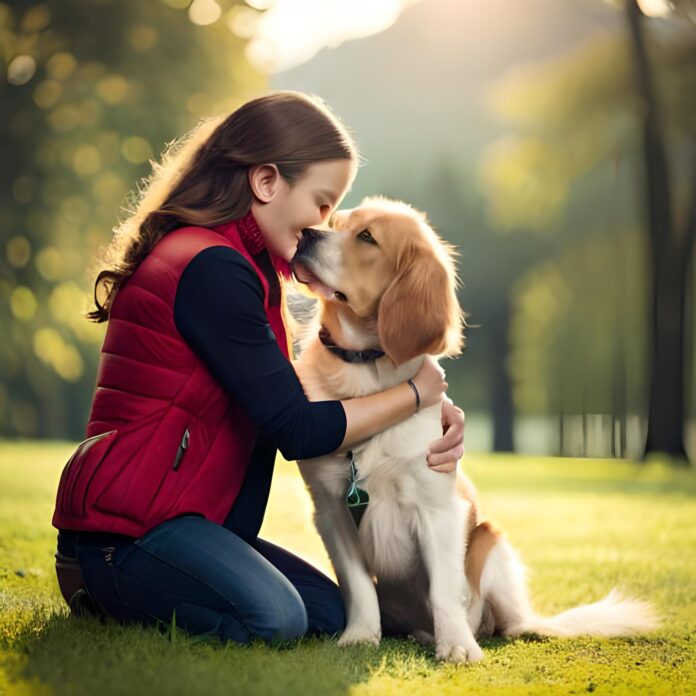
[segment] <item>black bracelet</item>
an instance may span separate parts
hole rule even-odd
[[[419,392],[415,384],[412,379],[408,379],[410,380],[407,380],[408,385],[411,387],[415,394],[416,400],[416,411],[418,411],[420,406],[420,397]]]

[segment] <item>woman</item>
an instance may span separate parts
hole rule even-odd
[[[442,396],[446,386],[441,369],[430,359],[412,381],[374,395],[345,401],[308,402],[290,362],[282,313],[282,278],[290,276],[289,266],[303,229],[326,221],[350,187],[357,169],[357,150],[342,124],[317,100],[294,92],[279,92],[248,102],[225,119],[204,123],[155,172],[133,215],[118,229],[111,247],[112,266],[96,278],[94,321],[109,321],[86,435],[62,474],[53,522],[59,530],[57,566],[61,590],[73,609],[86,606],[124,622],[167,623],[173,619],[190,633],[246,643],[258,636],[268,641],[343,630],[345,618],[339,590],[331,580],[289,552],[258,538],[277,449],[288,459],[310,458],[346,448],[410,416],[416,410],[416,389],[423,407],[443,401],[444,438],[433,444],[428,464],[437,470],[452,471],[462,453],[463,413]]]

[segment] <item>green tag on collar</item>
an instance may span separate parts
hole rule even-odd
[[[350,460],[350,468],[349,487],[346,496],[346,505],[357,527],[358,527],[369,502],[369,495],[367,491],[357,485],[358,477],[357,464],[351,450],[347,455]]]

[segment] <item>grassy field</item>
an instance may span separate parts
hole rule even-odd
[[[258,644],[247,647],[196,641],[177,631],[165,632],[69,617],[59,595],[53,567],[55,532],[49,524],[59,472],[73,446],[68,443],[0,443],[0,693],[23,694],[269,694],[543,694],[595,692],[599,694],[696,694],[696,475],[690,471],[674,471],[658,460],[642,467],[628,462],[550,459],[467,454],[464,465],[479,487],[488,514],[503,525],[532,571],[530,585],[536,607],[544,613],[555,613],[572,605],[600,598],[614,586],[654,602],[665,623],[656,633],[627,640],[573,639],[482,641],[486,659],[477,665],[456,667],[435,662],[432,652],[408,641],[385,640],[379,647],[337,648],[335,640],[306,640],[280,649]],[[262,535],[306,557],[330,573],[327,557],[311,525],[309,503],[294,465],[279,462]]]

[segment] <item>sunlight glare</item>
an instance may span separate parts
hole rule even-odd
[[[648,16],[653,17],[661,17],[669,15],[672,10],[669,0],[639,0],[638,3],[643,13]]]
[[[350,39],[365,37],[385,30],[395,22],[404,9],[418,0],[316,0],[277,0],[259,19],[257,34],[247,47],[247,57],[260,69],[270,72],[277,72],[288,69],[307,61],[325,46],[333,48]],[[253,6],[257,4],[257,0],[248,3]]]

